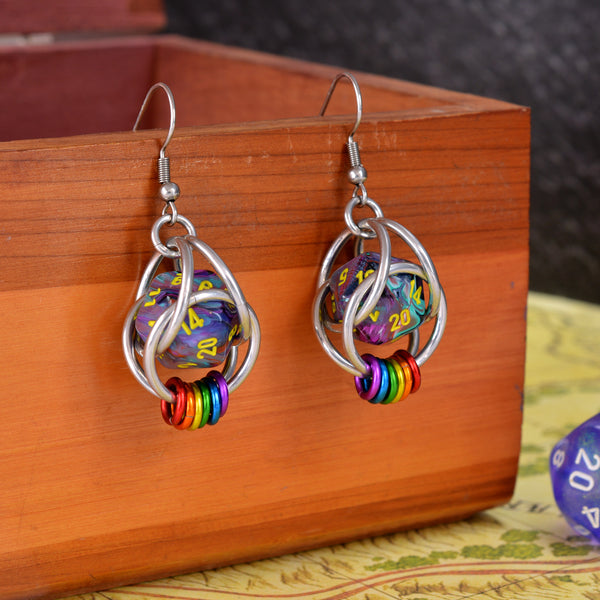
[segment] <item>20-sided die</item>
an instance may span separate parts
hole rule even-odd
[[[413,330],[422,324],[427,308],[423,291],[423,280],[415,275],[402,273],[389,276],[382,294],[376,306],[366,318],[355,327],[354,338],[372,344],[381,344],[389,342]],[[380,255],[374,252],[366,252],[354,258],[334,272],[330,279],[332,314],[334,322],[342,322],[347,304],[358,286],[366,278],[372,276],[379,267]],[[404,262],[392,257],[391,261],[392,265]]]
[[[580,425],[555,445],[550,457],[550,473],[556,503],[568,522],[576,532],[600,542],[600,413]]]

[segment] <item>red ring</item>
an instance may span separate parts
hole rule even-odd
[[[413,377],[413,383],[411,393],[415,393],[419,390],[421,383],[421,378],[420,369],[414,357],[407,351],[402,348],[394,353],[403,359],[407,362],[411,370]]]
[[[172,406],[176,401],[176,396],[171,390],[172,403],[168,402],[161,398],[161,414],[164,421],[169,425],[171,425],[171,418]]]
[[[163,418],[169,425],[180,425],[184,418],[187,404],[187,389],[184,382],[179,377],[173,377],[166,382],[166,386],[172,394],[175,403],[169,403],[164,400],[161,401],[161,413],[163,414]]]

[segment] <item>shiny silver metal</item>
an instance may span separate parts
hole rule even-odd
[[[420,339],[418,328],[409,333],[408,351],[414,356],[419,367],[427,361],[441,340],[445,327],[447,315],[446,299],[434,265],[428,253],[416,237],[403,226],[385,217],[379,205],[368,196],[364,183],[367,175],[366,170],[361,163],[358,145],[353,139],[362,118],[362,96],[356,79],[350,73],[340,73],[334,78],[320,112],[323,115],[337,83],[345,77],[353,84],[357,105],[357,114],[355,123],[348,136],[347,147],[351,168],[348,175],[355,188],[351,199],[346,206],[344,216],[347,229],[341,233],[328,250],[319,273],[316,296],[313,305],[313,326],[318,339],[327,354],[342,368],[356,376],[365,376],[369,369],[355,348],[354,330],[373,310],[379,301],[387,283],[389,276],[401,273],[416,275],[427,282],[429,293],[428,303],[423,322],[436,319],[430,338],[419,351]],[[330,281],[335,262],[345,244],[353,238],[355,256],[363,254],[364,240],[378,238],[380,249],[380,263],[375,273],[367,277],[359,284],[346,304],[341,325],[333,322],[326,307],[326,301],[337,282]],[[416,257],[419,264],[407,261],[391,262],[391,242],[388,231],[394,233],[407,244]],[[371,209],[375,216],[356,222],[353,217],[353,208],[365,206]],[[327,335],[326,330],[341,333],[344,354],[337,349]]]
[[[161,89],[166,93],[168,99],[170,112],[170,119],[168,133],[159,152],[159,159],[165,158],[165,152],[174,132],[176,120],[176,109],[173,95],[169,87],[165,83],[159,82],[150,87],[146,95],[139,112],[133,128],[133,132],[137,130],[140,121],[145,111],[152,96],[156,90]],[[159,173],[167,174],[166,173],[165,169],[168,168],[168,163],[163,162],[159,164]],[[168,178],[164,181],[159,181],[163,183],[170,180]]]
[[[178,199],[180,195],[180,190],[179,186],[175,182],[167,181],[161,185],[159,192],[161,197],[165,202],[174,204],[174,201]]]
[[[127,315],[122,334],[122,343],[127,363],[135,377],[147,390],[168,402],[172,402],[172,395],[159,378],[156,369],[155,358],[167,349],[179,331],[189,307],[211,300],[219,300],[232,304],[238,313],[242,333],[237,345],[249,340],[249,345],[243,363],[236,372],[238,350],[236,346],[232,347],[223,367],[223,375],[228,383],[229,390],[233,391],[246,378],[257,358],[260,344],[260,327],[253,309],[248,305],[238,284],[231,272],[213,249],[193,236],[171,238],[166,244],[176,246],[182,265],[182,283],[177,300],[163,312],[150,331],[143,348],[139,349],[140,341],[135,330],[135,317],[164,256],[158,251],[154,254],[147,266],[138,289],[138,299]],[[192,251],[194,249],[203,254],[226,285],[226,290],[204,290],[192,293],[194,268]],[[136,354],[140,356],[141,362],[136,358]]]
[[[356,132],[360,124],[362,117],[362,95],[357,81],[351,73],[343,72],[335,76],[331,84],[328,92],[319,113],[319,116],[323,116],[333,93],[339,81],[344,78],[348,79],[353,86],[355,94],[357,107],[356,108],[356,119],[353,127],[348,136],[348,141],[352,140],[353,136]]]
[[[166,214],[158,218],[153,225],[151,231],[151,239],[156,250],[166,257],[174,259],[179,258],[179,252],[175,250],[172,250],[162,243],[160,239],[160,230],[163,225],[167,224],[171,225],[172,215]],[[178,213],[175,222],[183,225],[187,231],[188,235],[196,236],[196,231],[194,226],[189,219]]]
[[[371,277],[367,277],[357,288],[346,306],[343,323],[342,334],[344,349],[349,362],[359,371],[363,374],[367,373],[368,369],[355,347],[353,335],[354,321],[357,310],[363,297],[374,284]],[[436,321],[433,331],[429,339],[420,351],[416,348],[410,348],[409,352],[413,355],[420,368],[432,354],[441,339],[446,323],[446,305],[444,293],[439,287],[439,294],[436,302],[438,309],[437,313],[427,312],[425,322],[435,317]],[[388,276],[403,273],[415,275],[429,282],[426,271],[423,267],[406,261],[392,264]],[[431,305],[431,291],[430,293],[430,307]]]
[[[143,372],[146,378],[147,386],[154,394],[168,402],[173,402],[172,395],[160,379],[156,370],[156,360],[158,344],[162,334],[175,309],[175,305],[170,305],[158,319],[150,331],[144,348],[143,365]],[[228,373],[232,369],[225,369],[223,374],[228,384],[229,391],[233,392],[244,380],[252,369],[258,355],[260,344],[260,329],[257,318],[251,307],[247,306],[249,318],[249,346],[241,366],[232,375]],[[236,305],[226,290],[209,289],[196,292],[189,297],[186,308],[204,302],[218,300]]]
[[[368,227],[361,227],[356,224],[352,214],[355,207],[369,207],[374,213],[376,218],[383,218],[384,214],[380,206],[370,198],[362,198],[355,194],[348,203],[345,208],[344,217],[345,222],[349,230],[357,237],[365,239],[372,239],[377,235]],[[360,186],[356,188],[358,190]]]
[[[148,92],[134,126],[135,131],[152,94],[158,89],[163,89],[167,94],[170,106],[170,127],[166,138],[160,150],[159,167],[160,194],[166,203],[160,216],[151,227],[151,238],[155,251],[142,276],[136,295],[136,302],[127,314],[122,333],[122,344],[127,364],[138,381],[151,393],[168,402],[173,402],[172,394],[161,381],[156,370],[156,359],[168,349],[179,332],[190,307],[203,302],[218,300],[231,304],[238,314],[242,334],[236,338],[223,364],[223,374],[230,392],[236,389],[248,375],[257,358],[260,344],[260,328],[256,315],[245,299],[240,287],[232,273],[215,251],[203,241],[197,238],[194,225],[176,209],[175,202],[180,193],[179,187],[170,180],[170,169],[165,150],[173,134],[175,123],[175,108],[173,96],[167,85],[157,82]],[[157,318],[144,344],[135,330],[136,315],[165,256],[173,261],[175,270],[181,273],[182,278],[177,299]],[[208,261],[225,285],[225,290],[212,289],[193,292],[194,268],[194,250],[200,253]],[[178,223],[186,229],[187,235],[171,237],[164,244],[160,238],[160,230],[165,225],[173,226]],[[245,341],[249,342],[242,364],[237,368],[239,346]]]
[[[348,228],[333,242],[322,264],[318,281],[318,289],[313,306],[313,323],[316,335],[327,354],[345,370],[355,375],[365,375],[369,370],[356,349],[353,334],[355,326],[363,321],[375,307],[380,298],[389,276],[400,273],[417,275],[428,283],[429,291],[429,300],[423,322],[436,318],[436,322],[430,338],[419,352],[419,331],[414,331],[410,336],[409,351],[420,366],[429,358],[441,340],[445,328],[446,318],[446,301],[435,267],[428,253],[415,236],[404,227],[394,221],[384,218],[369,218],[358,223],[361,229],[367,227],[376,233],[380,243],[380,264],[375,274],[364,279],[351,296],[344,310],[344,317],[341,327],[335,327],[329,318],[325,306],[327,296],[332,293],[332,283],[330,279],[335,261],[344,246],[354,235]],[[391,264],[391,244],[387,230],[400,237],[409,246],[421,265],[406,261]],[[341,333],[345,355],[336,349],[325,332],[325,328]]]
[[[168,133],[159,151],[158,164],[158,180],[161,185],[159,192],[161,197],[165,202],[173,204],[176,199],[180,196],[180,191],[179,186],[170,180],[170,159],[165,153],[167,147],[173,135],[176,121],[176,112],[174,98],[170,88],[162,82],[158,82],[149,89],[143,102],[132,130],[137,130],[140,121],[152,96],[156,90],[161,89],[166,93],[169,102],[170,116]],[[174,215],[172,221],[172,225],[177,221]]]
[[[358,144],[353,137],[359,127],[362,117],[362,95],[357,81],[353,75],[346,72],[341,72],[333,80],[321,109],[319,115],[323,116],[328,105],[334,90],[341,79],[344,78],[348,79],[352,85],[355,93],[357,110],[355,123],[347,138],[346,147],[351,168],[348,172],[348,178],[351,183],[355,185],[363,185],[367,178],[367,172],[362,164],[360,156],[360,150]],[[363,197],[366,197],[366,189]]]
[[[356,325],[363,321],[372,312],[379,300],[384,290],[388,277],[388,272],[390,267],[391,253],[391,244],[389,236],[385,228],[377,220],[373,219],[368,224],[378,237],[380,245],[379,251],[380,257],[380,264],[374,275],[374,284],[370,294],[356,316],[353,324]],[[329,281],[334,267],[335,261],[345,245],[355,234],[349,229],[341,233],[331,246],[322,264],[320,271],[317,285],[320,288],[324,283]],[[329,329],[335,329],[330,326]]]

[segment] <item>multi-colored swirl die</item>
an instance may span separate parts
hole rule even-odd
[[[176,337],[167,350],[156,358],[167,368],[211,368],[223,362],[240,333],[240,326],[238,313],[230,303],[212,300],[200,303],[189,307],[186,316]],[[169,271],[156,276],[152,281],[136,316],[135,327],[140,339],[145,342],[153,325],[164,311],[175,302],[179,294],[182,279],[181,272]],[[214,272],[205,270],[194,270],[193,291],[213,289],[226,289],[224,283]]]

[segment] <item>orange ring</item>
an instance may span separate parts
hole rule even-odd
[[[413,385],[413,380],[412,371],[407,361],[401,358],[398,362],[402,369],[404,373],[405,377],[405,389],[403,395],[399,399],[399,401],[403,401],[412,391]]]
[[[187,382],[184,382],[185,389],[186,393],[186,404],[185,415],[179,424],[172,423],[174,427],[179,430],[184,430],[189,428],[195,416],[196,408],[196,399],[195,395],[193,391]]]
[[[412,370],[410,366],[406,360],[399,361],[401,367],[404,372],[404,376],[406,379],[406,390],[408,390],[408,394],[412,394],[413,389],[413,384],[414,382],[412,374]],[[399,400],[404,400],[405,396]]]
[[[413,382],[411,393],[417,392],[420,387],[421,383],[421,376],[420,369],[414,357],[406,350],[400,349],[395,354],[398,358],[403,360],[409,364],[411,371]]]

